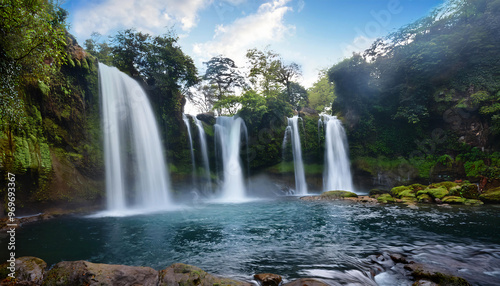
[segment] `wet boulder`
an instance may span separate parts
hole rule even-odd
[[[479,196],[479,199],[484,202],[487,203],[500,203],[500,187],[496,187],[498,188],[495,188],[488,190]]]
[[[15,277],[16,279],[13,285],[42,285],[43,280],[45,272],[47,266],[46,262],[39,258],[28,256],[16,258],[15,265]],[[6,284],[4,285],[12,285],[8,283],[8,274],[12,272],[12,269],[9,269],[9,262],[4,264],[0,265],[0,281],[4,280]]]
[[[382,194],[377,197],[377,201],[380,203],[394,203],[395,201],[395,200],[390,194],[386,193],[387,194]]]
[[[248,286],[252,285],[250,283],[224,278],[217,277],[210,274],[197,267],[180,263],[176,263],[159,272],[159,286],[176,285],[193,286],[197,285],[204,286],[221,285]]]
[[[216,120],[215,118],[215,114],[212,112],[208,112],[204,113],[201,113],[197,115],[196,116],[197,119],[206,123],[211,126],[215,124]]]
[[[85,261],[65,261],[56,264],[51,270],[46,273],[43,285],[131,285],[135,285],[154,286],[158,285],[158,272],[150,267],[139,267],[120,265],[97,264]]]
[[[261,274],[255,274],[254,277],[255,280],[258,281],[261,286],[278,286],[280,285],[282,281],[282,277],[280,275],[268,273],[265,273]]]

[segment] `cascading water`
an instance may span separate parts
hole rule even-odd
[[[307,185],[305,177],[304,165],[303,164],[300,137],[298,124],[299,116],[293,116],[292,118],[288,118],[288,125],[285,132],[285,136],[283,146],[286,144],[287,134],[289,134],[291,139],[292,147],[292,151],[294,163],[295,185],[295,194],[300,195],[304,195],[308,193]]]
[[[182,117],[187,129],[189,139],[190,151],[192,166],[192,182],[193,186],[196,186],[197,182],[196,181],[196,164],[194,154],[193,142],[192,137],[191,128],[189,120],[189,119],[183,112]]]
[[[204,166],[204,170],[205,182],[202,188],[202,191],[210,193],[212,193],[212,188],[211,175],[209,162],[207,145],[206,136],[204,129],[203,124],[200,120],[195,117],[193,117],[198,130],[199,139],[200,143],[200,146],[202,153],[203,162]]]
[[[338,190],[342,190],[353,191],[352,178],[350,168],[350,163],[348,155],[348,146],[345,132],[340,120],[338,120],[336,116],[322,115],[321,116],[325,131],[325,165],[323,177],[323,191]]]
[[[167,209],[171,205],[170,182],[156,122],[150,105],[146,95],[138,83],[127,75],[112,67],[99,63],[99,74],[102,105],[106,182],[107,209],[112,212],[118,212],[132,210],[150,211]]]
[[[221,194],[221,201],[232,202],[238,202],[246,200],[246,189],[244,183],[243,173],[240,155],[241,137],[243,131],[245,136],[247,136],[247,130],[244,121],[240,118],[219,116],[216,120],[215,129],[216,147],[222,158],[223,179],[221,178],[222,183]]]

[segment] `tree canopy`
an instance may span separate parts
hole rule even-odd
[[[356,138],[362,147],[361,153],[380,152],[390,154],[407,154],[418,147],[413,142],[429,136],[430,131],[437,126],[450,123],[446,118],[446,112],[467,113],[469,118],[477,118],[477,122],[487,122],[492,128],[481,130],[487,133],[481,136],[488,138],[487,132],[499,133],[500,127],[498,102],[500,89],[500,76],[498,61],[500,42],[500,1],[472,0],[451,0],[434,11],[428,16],[406,26],[384,38],[379,39],[363,54],[356,54],[334,66],[328,72],[329,80],[334,82],[336,98],[333,105],[334,111],[344,115],[349,125],[352,138]],[[459,130],[455,130],[456,137],[460,134]],[[460,124],[465,124],[465,120],[461,120]]]

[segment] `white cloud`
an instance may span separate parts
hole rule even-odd
[[[151,33],[156,31],[165,32],[165,28],[179,23],[183,31],[188,31],[196,25],[198,20],[197,15],[198,11],[205,7],[213,0],[150,0],[146,1],[142,0],[106,0],[96,4],[90,4],[86,7],[76,12],[73,19],[74,31],[77,37],[81,39],[88,38],[93,31],[98,32],[104,35],[117,30],[127,28],[135,28],[140,31]]]
[[[342,45],[342,52],[344,57],[346,58],[351,57],[353,53],[361,53],[363,52],[370,47],[372,43],[377,39],[375,38],[369,38],[363,35],[360,35],[353,40],[352,43]]]
[[[207,60],[212,57],[221,54],[231,58],[239,65],[244,62],[245,56],[247,49],[269,44],[283,40],[285,36],[294,32],[295,26],[284,24],[284,15],[292,9],[286,5],[290,0],[272,0],[272,1],[262,4],[255,13],[244,16],[227,25],[217,25],[214,31],[214,36],[212,40],[207,42],[194,44],[193,49],[194,53],[202,60]]]

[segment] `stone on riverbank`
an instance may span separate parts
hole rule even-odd
[[[39,258],[28,256],[24,257],[16,258],[15,274],[16,280],[11,282],[14,284],[4,284],[6,285],[42,285],[43,280],[45,272],[47,266],[46,262]],[[0,281],[5,280],[10,272],[7,268],[10,264],[6,263],[0,265]]]
[[[176,285],[193,286],[197,285],[202,286],[220,285],[221,286],[225,285],[244,286],[249,286],[253,284],[245,282],[230,279],[226,278],[220,278],[207,273],[201,269],[197,267],[180,263],[177,263],[170,266],[163,270],[159,271],[159,286]]]
[[[254,275],[254,279],[258,281],[261,286],[278,286],[280,285],[282,281],[282,277],[280,275],[268,273],[265,273],[261,274],[256,274]]]
[[[154,286],[158,285],[158,271],[148,267],[138,267],[122,265],[113,265],[93,263],[86,261],[63,261],[55,265],[51,270],[46,273],[45,278],[42,285],[46,286],[59,285],[135,285]]]
[[[488,190],[479,196],[479,199],[484,202],[489,203],[500,203],[500,187],[496,187],[498,188],[495,188]]]
[[[451,274],[449,274],[444,271],[438,271],[434,266],[430,266],[418,263],[414,263],[410,262],[411,263],[405,265],[403,268],[410,271],[412,276],[418,281],[423,280],[429,280],[440,285],[470,286],[471,284],[466,280],[460,277],[455,276]],[[416,285],[421,285],[420,283]]]
[[[389,194],[388,193],[380,195],[377,197],[377,201],[380,203],[395,203],[395,199]]]

